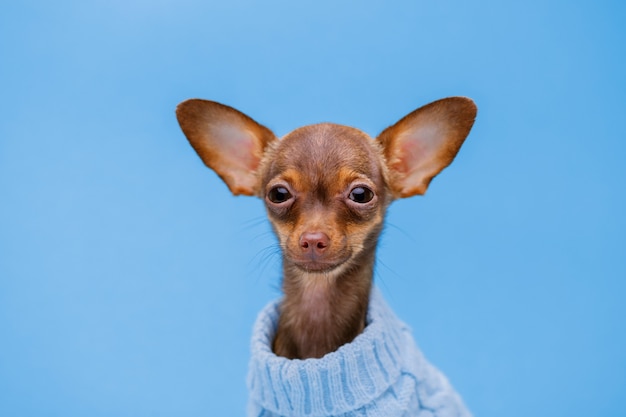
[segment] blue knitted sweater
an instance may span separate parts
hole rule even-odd
[[[358,416],[377,417],[471,417],[462,401],[444,376],[426,360],[415,344],[407,326],[398,319],[387,305],[377,289],[372,289],[365,330],[351,342],[319,359],[291,360],[276,356],[271,349],[279,315],[279,300],[269,304],[260,314],[254,327],[252,342],[252,351],[248,379],[249,396],[248,417],[316,417],[329,416],[354,417]]]

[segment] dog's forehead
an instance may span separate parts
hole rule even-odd
[[[377,176],[380,169],[380,162],[381,154],[374,140],[366,134],[358,129],[346,126],[328,123],[301,127],[291,132],[281,139],[275,151],[274,158],[274,168],[280,172],[291,167],[306,172],[313,172],[322,168],[325,172],[338,171],[348,166],[355,171],[367,176]]]

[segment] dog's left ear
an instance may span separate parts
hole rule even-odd
[[[214,170],[222,179],[234,195],[259,195],[259,182],[257,171],[265,151],[276,138],[270,130],[234,108],[212,101],[197,99],[192,99],[180,103],[176,110],[177,119],[185,135],[206,166]]]
[[[474,123],[477,111],[476,105],[471,99],[463,97],[450,97],[433,102],[414,111],[383,131],[377,139],[382,146],[391,176],[389,180],[391,189],[396,199],[425,193],[431,180],[440,172],[452,162]]]

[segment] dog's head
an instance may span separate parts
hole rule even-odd
[[[182,102],[177,109],[177,117],[183,131],[201,159],[223,179],[233,194],[254,195],[264,199],[269,217],[283,250],[285,266],[310,273],[337,274],[373,254],[383,223],[386,208],[392,200],[425,193],[431,180],[453,160],[473,125],[477,108],[469,98],[453,97],[433,102],[412,112],[385,130],[374,140],[358,129],[329,123],[318,124],[298,128],[279,140],[271,131],[237,110],[216,102],[195,99]]]

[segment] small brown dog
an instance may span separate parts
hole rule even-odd
[[[424,194],[432,178],[450,164],[472,127],[477,109],[469,98],[453,97],[440,100],[416,110],[382,132],[376,141],[357,129],[326,123],[302,127],[278,140],[270,130],[234,109],[216,102],[194,99],[183,102],[177,107],[177,116],[183,132],[206,165],[215,170],[234,194],[254,195],[264,199],[269,217],[283,251],[283,288],[285,296],[274,344],[275,354],[291,358],[320,357],[353,340],[364,328],[373,272],[375,251],[387,207],[394,199]]]
[[[354,340],[366,328],[368,305],[371,291],[376,247],[387,207],[394,199],[424,194],[431,180],[453,160],[473,125],[477,110],[472,100],[461,97],[452,97],[433,102],[416,110],[385,130],[374,140],[360,130],[336,124],[324,123],[297,128],[279,141],[271,131],[237,110],[216,102],[194,99],[183,102],[177,107],[177,118],[184,133],[202,160],[222,178],[233,194],[256,196],[264,199],[270,221],[278,238],[283,256],[283,297],[272,349],[276,355],[291,359],[319,358]]]

